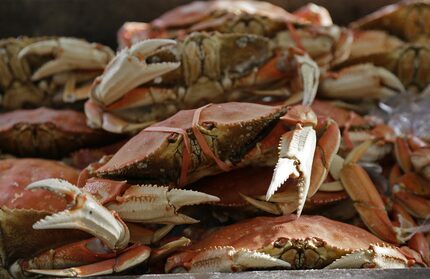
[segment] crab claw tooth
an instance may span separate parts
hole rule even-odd
[[[118,53],[117,55],[106,68],[102,76],[99,77],[93,85],[92,96],[104,105],[109,105],[118,100],[128,92],[133,89],[144,83],[152,80],[178,68],[181,64],[178,62],[168,62],[147,64],[145,58],[153,53],[161,47],[175,44],[176,42],[172,40],[160,39],[152,39],[143,41],[135,44],[129,49],[125,49]]]
[[[170,45],[175,45],[176,41],[175,40],[165,39],[148,39],[150,40],[145,40],[135,44],[131,46],[130,51],[131,54],[136,55],[140,55],[147,56],[152,54],[161,48]]]
[[[172,189],[167,193],[167,197],[171,204],[177,209],[187,205],[194,205],[204,203],[208,203],[219,202],[220,200],[218,197],[196,191],[179,189]]]
[[[285,134],[281,138],[279,159],[274,172],[271,183],[266,194],[266,200],[269,200],[271,197],[284,182],[291,177],[298,177],[298,190],[299,195],[297,213],[299,217],[304,206],[309,188],[310,182],[313,158],[316,146],[316,133],[312,126],[307,126],[303,127],[299,126],[296,129]]]
[[[185,215],[178,213],[181,206],[220,201],[217,197],[195,191],[175,189],[169,190],[168,187],[160,187],[149,185],[133,185],[128,188],[121,197],[118,197],[116,201],[108,204],[108,208],[118,213],[124,220],[132,222],[171,224],[180,224],[195,223],[199,221]]]
[[[35,182],[27,186],[27,190],[41,189],[45,189],[69,198],[73,201],[68,205],[70,208],[46,217],[40,220],[33,225],[33,229],[78,229],[89,233],[100,239],[111,249],[121,249],[127,246],[129,241],[129,232],[126,226],[108,210],[99,203],[89,194],[82,191],[75,186],[64,180],[56,179],[47,179]]]
[[[113,57],[113,51],[106,47],[96,44],[85,42],[87,41],[71,38],[58,38],[60,39],[40,41],[29,45],[21,50],[18,54],[18,58],[22,59],[29,54],[42,55],[52,54],[56,58],[41,66],[32,76],[32,80],[37,80],[60,72],[79,69],[103,69]]]

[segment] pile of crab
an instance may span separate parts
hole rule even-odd
[[[377,268],[427,267],[430,263],[430,116],[430,47],[430,1],[409,0],[387,7],[343,27],[335,25],[326,9],[310,4],[292,13],[266,2],[250,1],[218,1],[194,2],[169,11],[150,23],[125,23],[118,34],[120,49],[116,54],[108,47],[74,38],[50,37],[3,39],[0,46],[0,277],[24,278],[41,274],[51,276],[82,277],[116,273],[129,274],[176,272],[231,272],[262,269]]]

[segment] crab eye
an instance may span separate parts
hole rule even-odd
[[[213,130],[211,129],[215,128],[215,123],[213,122],[204,122],[200,125],[203,127],[208,130]]]
[[[175,133],[174,133],[170,135],[169,136],[167,139],[168,143],[175,143],[177,140],[179,135]]]

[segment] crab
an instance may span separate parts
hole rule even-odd
[[[206,177],[193,183],[185,188],[196,190],[219,197],[220,201],[213,204],[222,210],[226,208],[228,216],[231,211],[237,212],[238,210],[244,213],[243,215],[247,216],[246,211],[250,211],[250,214],[256,214],[255,210],[252,210],[251,206],[272,214],[278,215],[291,213],[295,211],[297,207],[297,195],[295,186],[298,182],[293,179],[288,180],[280,189],[279,194],[275,194],[269,201],[266,201],[265,193],[270,182],[273,173],[273,169],[269,167],[247,167],[210,177]],[[338,191],[328,191],[323,183],[316,193],[309,193],[304,209],[304,213],[314,211],[323,206],[328,206],[348,198],[348,196],[344,190]]]
[[[368,267],[401,268],[410,266],[415,263],[406,257],[400,249],[386,243],[366,231],[355,226],[335,221],[319,216],[302,216],[298,219],[293,215],[276,217],[259,217],[247,220],[221,228],[209,234],[183,251],[168,258],[165,268],[166,272],[209,272],[213,271],[224,272],[235,272],[250,269],[265,269],[342,268],[359,268]]]
[[[430,83],[428,62],[430,58],[429,33],[426,28],[430,2],[425,0],[406,0],[383,8],[355,22],[351,23],[350,27],[354,29],[354,40],[352,44],[350,57],[332,69],[335,73],[329,74],[321,84],[320,96],[334,98],[343,98],[358,101],[362,96],[359,92],[367,88],[366,98],[380,100],[400,93],[406,90],[415,94],[423,94]],[[378,72],[382,79],[373,79],[373,90],[368,90],[372,80],[371,78],[364,89],[360,84],[365,76],[375,76]]]
[[[113,57],[113,51],[109,48],[100,44],[90,43],[80,39],[62,37],[58,38],[40,37],[31,38],[21,37],[0,40],[0,107],[6,110],[45,106],[63,106],[68,103],[76,102],[87,98],[93,79],[98,76]]]
[[[272,180],[268,188],[266,197],[268,200],[287,179],[296,179],[298,188],[298,204],[297,208],[299,216],[309,193],[314,194],[326,177],[333,155],[337,153],[340,139],[339,129],[334,121],[317,122],[317,118],[309,108],[300,105],[291,107],[285,106],[270,106],[258,104],[229,102],[229,103],[207,105],[198,109],[181,111],[168,119],[146,128],[126,143],[109,161],[92,172],[96,176],[118,180],[129,179],[150,183],[170,184],[177,187],[182,187],[204,177],[248,166],[276,166]],[[315,128],[318,132],[318,143]]]
[[[10,112],[0,113],[0,149],[5,152],[25,157],[34,157],[57,158],[66,155],[75,150],[85,147],[98,146],[109,143],[119,138],[118,135],[110,134],[102,130],[96,130],[89,128],[86,124],[86,118],[84,113],[71,110],[55,110],[47,108],[40,108],[31,110],[17,110]]]
[[[118,272],[146,261],[152,252],[148,246],[162,237],[172,228],[172,224],[195,223],[195,219],[179,213],[181,206],[218,201],[216,197],[197,192],[144,185],[131,185],[123,182],[90,179],[82,189],[72,185],[77,182],[78,171],[57,162],[37,159],[0,161],[2,169],[0,186],[6,188],[0,212],[2,243],[2,265],[8,267],[12,275],[16,277],[30,273],[38,273],[57,276],[91,276]],[[178,239],[152,251],[158,258],[188,243],[187,239]],[[151,231],[134,223],[170,224],[155,231]]]
[[[195,31],[217,31],[223,33],[243,33],[259,35],[267,37],[274,37],[278,32],[283,31],[290,25],[296,25],[298,28],[310,25],[327,26],[332,26],[332,20],[327,10],[322,7],[312,4],[303,7],[293,14],[289,13],[282,8],[266,2],[260,1],[236,1],[233,3],[229,1],[195,1],[188,4],[178,7],[167,12],[154,20],[150,23],[130,22],[126,22],[121,28],[118,33],[118,41],[121,48],[128,47],[139,41],[150,38],[180,38]]]
[[[303,103],[308,104],[312,102],[318,85],[319,68],[306,54],[296,48],[280,49],[274,48],[269,40],[263,37],[249,34],[193,33],[181,42],[164,39],[156,39],[143,41],[121,51],[111,62],[102,76],[96,79],[91,95],[91,100],[86,103],[85,110],[90,126],[104,129],[115,133],[136,132],[183,109],[195,108],[210,102],[257,100],[267,97],[286,99],[290,98],[290,102],[297,102],[303,99]],[[231,52],[237,50],[236,55],[231,56]]]

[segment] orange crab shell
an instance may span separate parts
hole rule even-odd
[[[48,178],[55,178],[64,179],[72,183],[76,183],[80,172],[60,162],[40,159],[7,159],[5,160],[0,160],[0,187],[1,191],[0,200],[0,207],[7,207],[11,209],[25,209],[42,210],[52,212],[63,210],[66,206],[66,201],[57,195],[45,190],[37,190],[33,191],[25,190],[26,186],[33,182]]]
[[[47,178],[59,178],[67,180],[72,183],[76,183],[79,173],[78,171],[59,162],[40,159],[7,159],[5,160],[0,160],[0,187],[2,194],[0,197],[0,263],[4,266],[9,266],[15,259],[30,257],[48,249],[52,248],[81,239],[88,238],[88,234],[74,230],[33,230],[32,225],[37,221],[54,212],[60,211],[66,209],[66,201],[54,194],[45,190],[41,190],[29,191],[24,189],[30,183]]]
[[[293,215],[288,215],[277,217],[259,217],[247,220],[228,226],[224,227],[209,234],[205,238],[194,244],[184,251],[168,258],[166,265],[167,273],[177,267],[187,267],[196,255],[200,252],[211,248],[220,247],[232,247],[236,249],[247,249],[253,251],[261,250],[268,247],[274,246],[276,242],[292,240],[308,240],[313,239],[323,243],[328,253],[330,248],[334,250],[336,249],[343,250],[345,254],[352,251],[360,249],[368,249],[370,244],[383,244],[384,242],[370,233],[352,225],[335,221],[319,216],[302,216],[298,219]]]
[[[237,162],[241,160],[248,147],[247,144],[251,143],[263,133],[282,115],[286,112],[287,108],[280,106],[276,107],[247,103],[232,103],[214,104],[204,108],[201,112],[199,126],[205,129],[205,135],[213,136],[217,151],[216,156],[223,161]],[[109,162],[97,169],[96,174],[103,177],[113,177],[118,176],[130,178],[140,178],[144,177],[148,179],[161,177],[168,178],[163,183],[175,182],[179,174],[179,163],[185,151],[182,147],[184,140],[174,132],[164,132],[143,130],[124,145],[112,158]],[[192,123],[196,110],[183,110],[166,120],[153,125],[148,128],[167,127],[182,130],[189,134],[192,148],[191,155],[190,169],[194,170],[206,167],[207,171],[210,163],[200,150],[199,146],[195,141],[195,136],[192,132]],[[201,177],[193,177],[189,174],[187,184]],[[221,172],[217,168],[214,173]],[[235,141],[227,140],[234,137]],[[276,142],[283,132],[276,138]]]
[[[86,125],[86,118],[83,113],[71,110],[54,110],[46,108],[39,108],[32,110],[17,110],[10,112],[0,114],[0,144],[2,151],[27,157],[40,156],[53,158],[65,155],[74,150],[84,147],[106,144],[112,139],[116,138],[103,131],[93,130]]]

